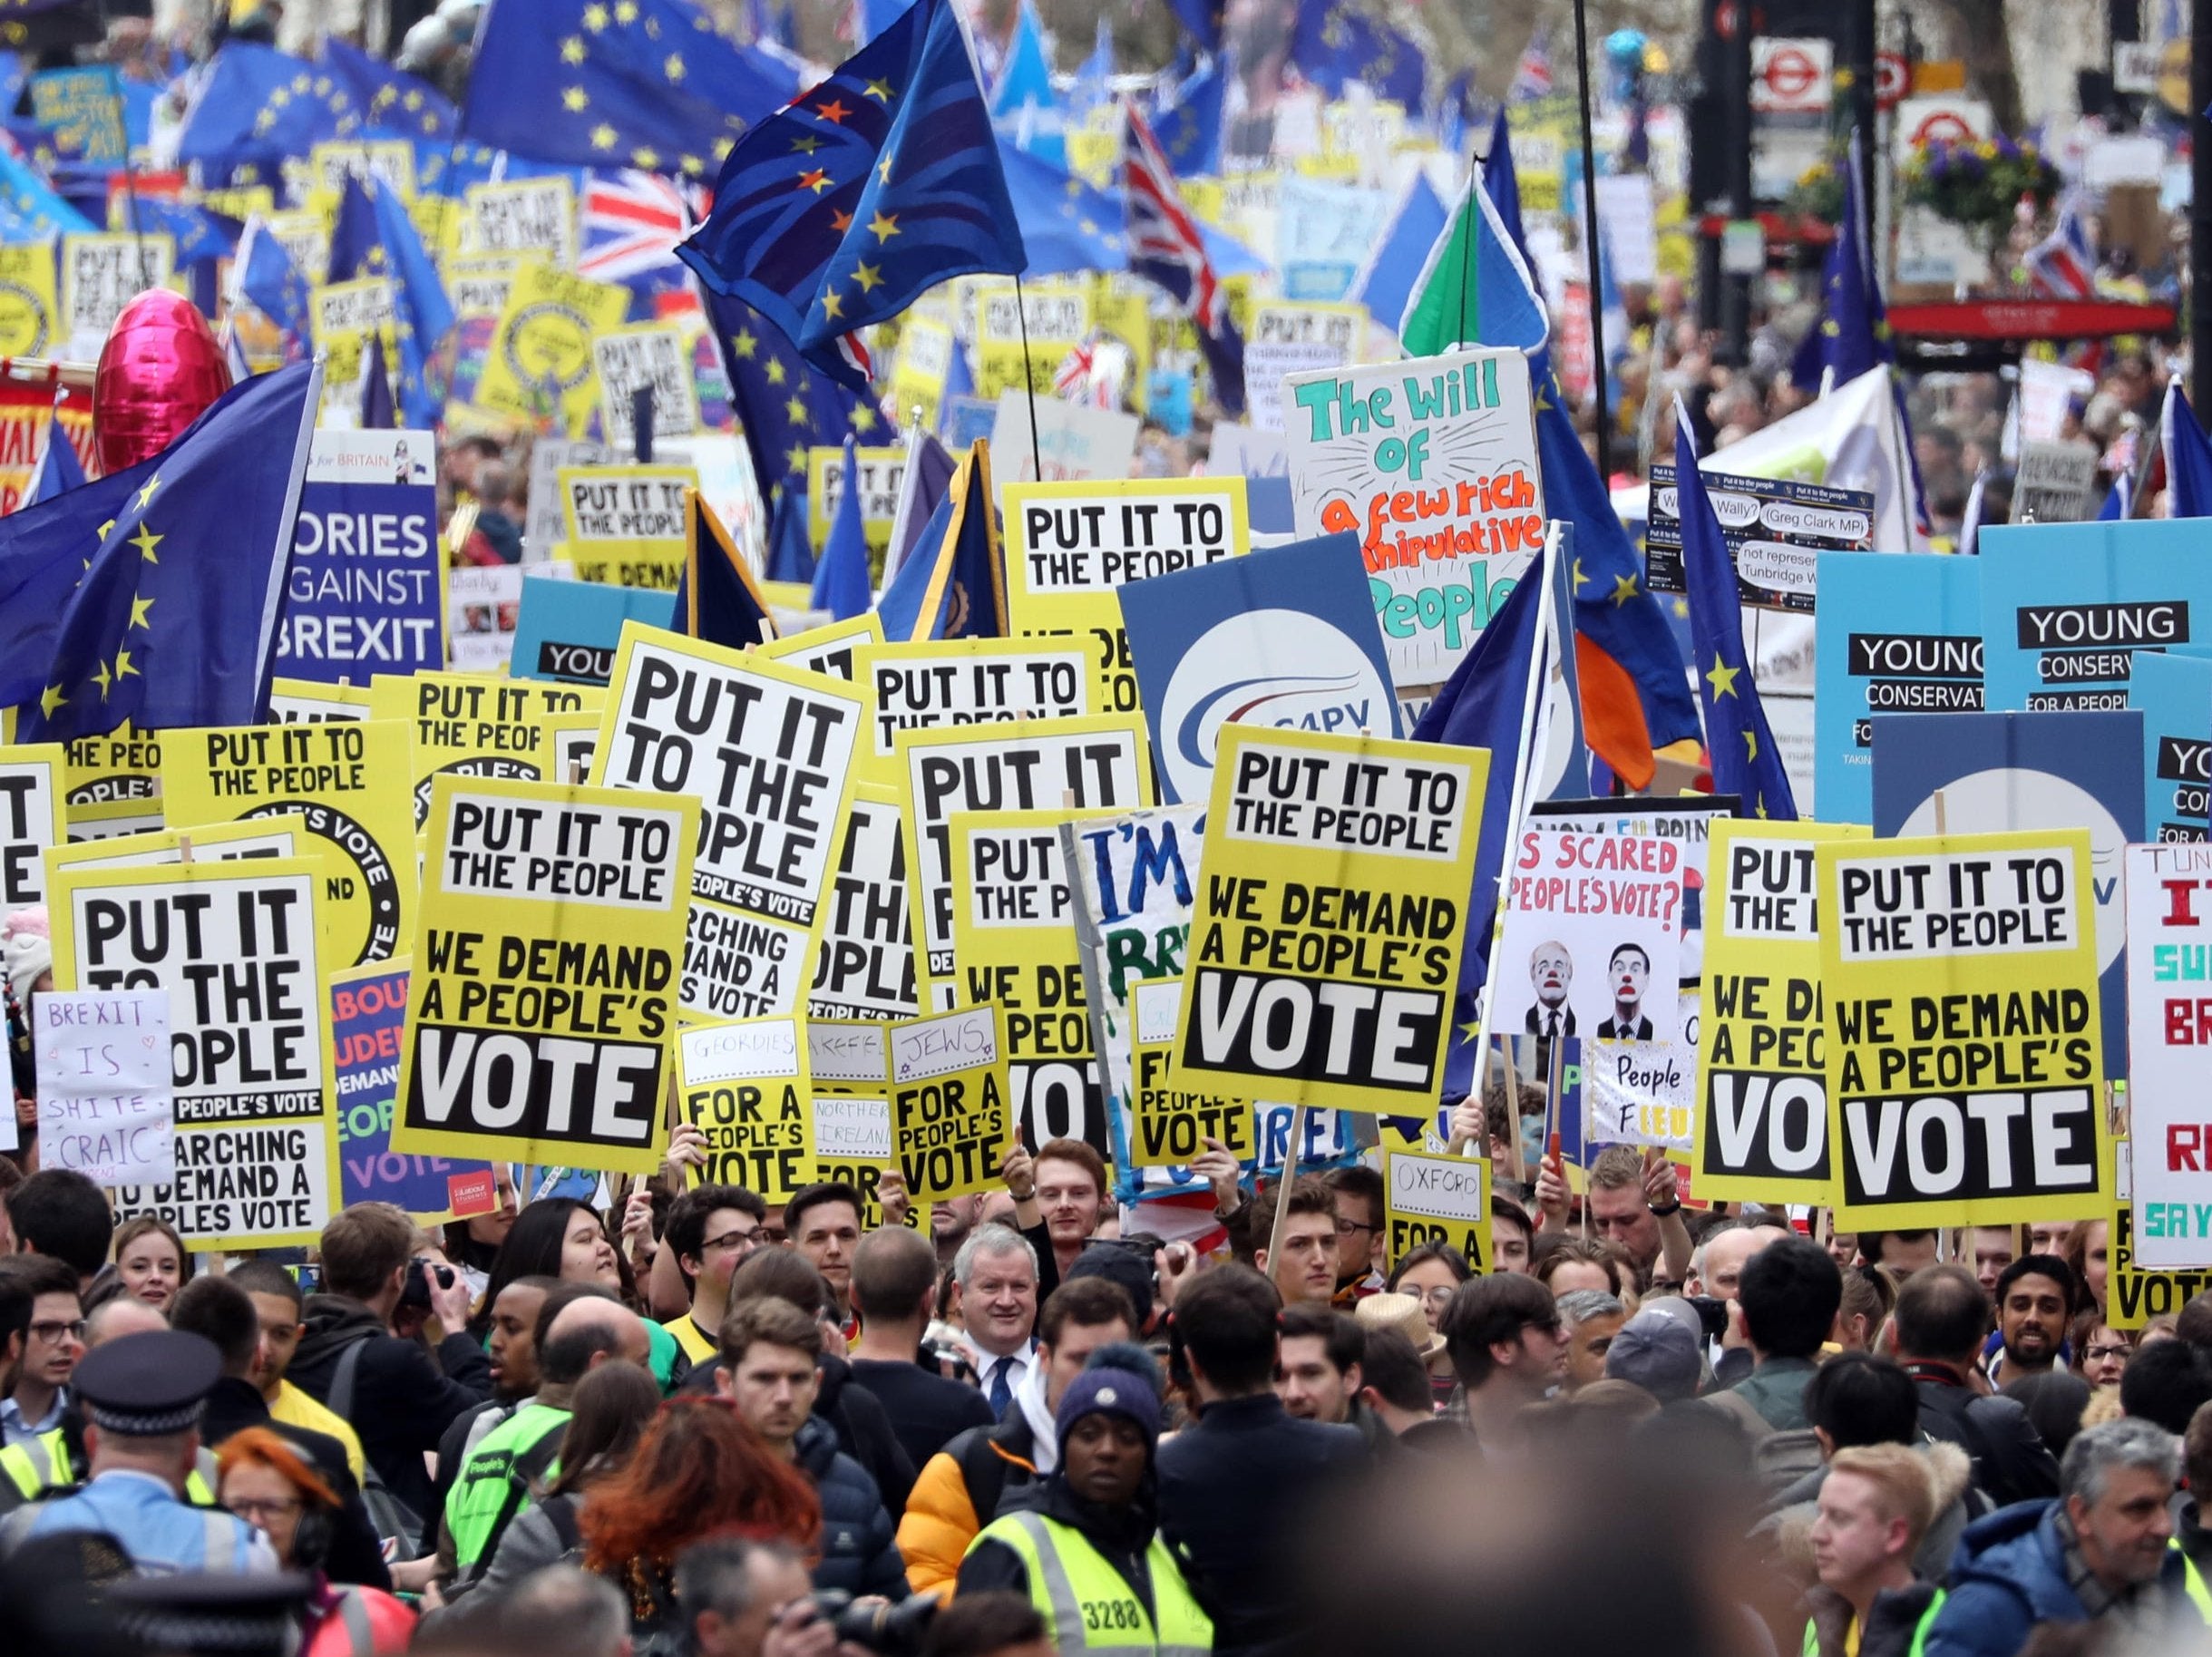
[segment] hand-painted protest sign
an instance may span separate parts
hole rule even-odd
[[[63,776],[67,759],[62,744],[0,746],[0,914],[46,902],[46,884],[44,859],[46,849],[66,843],[66,815],[63,804]]]
[[[693,1025],[677,1034],[678,1095],[683,1118],[706,1135],[707,1163],[695,1172],[694,1184],[737,1184],[751,1189],[770,1205],[782,1204],[816,1179],[813,1104],[807,1069],[808,1051],[798,1019],[782,1018]]]
[[[1073,636],[1090,654],[1094,704],[1103,712],[1127,713],[1138,707],[1137,688],[1116,590],[1129,581],[1207,565],[1243,554],[1249,544],[1243,479],[1186,478],[1174,480],[1009,484],[1005,489],[1009,617],[1018,631],[1033,636]]]
[[[903,479],[906,456],[904,446],[858,447],[855,452],[864,540],[871,550],[879,553],[888,547]],[[810,541],[818,553],[824,547],[841,505],[845,482],[843,448],[817,445],[807,450],[807,512]]]
[[[609,681],[623,626],[630,619],[658,629],[673,625],[675,594],[627,586],[616,587],[595,581],[570,581],[525,575],[521,582],[521,605],[514,631],[510,671],[516,677],[604,687]]]
[[[1367,314],[1363,306],[1272,300],[1254,304],[1252,325],[1244,338],[1244,390],[1253,425],[1263,431],[1283,431],[1286,419],[1281,388],[1287,376],[1342,369],[1359,360],[1362,354]]]
[[[893,1128],[900,1168],[911,1196],[919,1203],[991,1189],[999,1178],[1000,1160],[1010,1138],[1003,1042],[997,1009],[985,1005],[883,1026]]]
[[[1414,1248],[1438,1242],[1456,1247],[1476,1272],[1489,1270],[1489,1165],[1484,1157],[1434,1156],[1400,1151],[1386,1157],[1387,1258],[1394,1262]]]
[[[1666,1040],[1582,1042],[1583,1108],[1593,1143],[1657,1146],[1683,1153],[1691,1151],[1696,1114],[1697,1054],[1700,1030],[1701,999],[1697,989],[1677,989],[1676,1036]]]
[[[551,557],[551,548],[567,534],[565,491],[560,485],[560,474],[565,471],[617,464],[618,455],[611,448],[591,440],[543,436],[537,439],[531,454],[524,531],[524,561],[535,563]]]
[[[628,288],[589,281],[533,260],[523,265],[516,274],[476,390],[475,405],[490,413],[532,420],[550,411],[560,433],[580,436],[598,406],[598,386],[592,340],[624,321],[630,297]]]
[[[384,960],[402,952],[410,931],[415,895],[414,824],[410,806],[394,781],[406,773],[409,735],[404,721],[390,720],[192,729],[169,732],[164,745],[163,796],[171,822],[178,828],[299,813],[326,862],[325,912],[334,963],[349,966]]]
[[[1531,824],[1512,853],[1504,927],[1493,957],[1490,993],[1496,997],[1493,1028],[1500,1031],[1642,1042],[1675,1037],[1678,1007],[1666,987],[1678,983],[1683,879],[1680,849],[1674,841],[1635,835],[1593,834]]]
[[[1127,1163],[1135,1168],[1184,1166],[1207,1148],[1204,1140],[1215,1139],[1243,1162],[1256,1155],[1253,1106],[1248,1101],[1183,1087],[1174,1074],[1174,1049],[1183,991],[1181,979],[1131,980],[1127,985],[1133,1075],[1127,1114],[1129,1121]]]
[[[808,1044],[817,1177],[823,1181],[843,1180],[862,1193],[863,1232],[884,1223],[879,1191],[882,1173],[895,1165],[893,1132],[887,1083],[886,1025],[881,1022],[854,1022],[810,1018],[804,1026]],[[922,1223],[930,1204],[921,1202],[907,1215],[910,1229]]]
[[[51,991],[33,999],[40,1166],[75,1172],[103,1186],[168,1183],[175,1178],[175,1122],[170,1059],[169,997],[161,989],[69,994]]]
[[[1490,755],[1484,751],[1239,725],[1223,731],[1208,817],[1208,868],[1192,930],[1175,1069],[1193,1087],[1213,1085],[1241,1096],[1398,1114],[1423,1114],[1437,1107]]]
[[[954,878],[949,828],[950,815],[958,811],[1068,809],[1088,811],[1125,810],[1151,803],[1149,756],[1139,719],[1133,716],[1096,716],[1084,718],[1024,721],[1014,726],[979,726],[900,732],[894,745],[911,802],[905,829],[927,978],[942,980],[953,971]]]
[[[2130,663],[2138,652],[2207,642],[2205,623],[2212,615],[2212,571],[2201,557],[2201,532],[2178,521],[1993,526],[1979,543],[1988,707],[1996,709],[2070,710],[2125,708]]]
[[[1762,608],[1814,613],[1823,551],[1866,551],[1872,545],[1875,498],[1871,492],[1831,488],[1824,485],[1707,473],[1703,477],[1738,580],[1740,602]],[[1652,466],[1647,543],[1647,585],[1654,592],[1685,593],[1675,475],[1673,465],[1659,463]]]
[[[616,788],[647,788],[691,795],[702,802],[679,1003],[687,1013],[715,1018],[776,1016],[799,1011],[812,979],[807,958],[821,922],[864,737],[864,701],[852,687],[773,661],[631,625],[623,630],[595,756],[594,780]]]
[[[601,428],[609,443],[624,454],[635,453],[634,398],[641,389],[652,394],[653,432],[656,441],[692,434],[701,428],[699,402],[687,337],[675,325],[656,325],[612,330],[597,336],[592,343],[599,386]]]
[[[140,293],[169,283],[175,266],[174,241],[168,234],[68,234],[61,237],[61,307],[67,359],[94,362],[122,308]]]
[[[2086,518],[2099,463],[2099,450],[2084,442],[2031,442],[2022,444],[2015,474],[2012,508],[2015,521],[2024,524],[2075,521]]]
[[[368,720],[372,716],[372,695],[368,685],[351,686],[278,677],[272,679],[269,704],[269,721],[278,724],[314,724]]]
[[[404,960],[341,970],[330,975],[329,999],[336,1081],[342,1199],[346,1205],[369,1201],[388,1201],[421,1222],[431,1223],[474,1211],[471,1193],[492,1190],[492,1165],[488,1162],[402,1155],[390,1149],[389,1139],[395,1111],[409,975]]]
[[[2145,839],[2166,843],[2206,840],[2212,810],[2212,662],[2190,652],[2140,653],[2132,663],[2128,695],[2129,707],[2143,715],[2143,762],[2146,795],[2142,832]]]
[[[872,693],[871,773],[889,780],[898,775],[893,740],[899,731],[1086,716],[1095,711],[1089,661],[1081,648],[1023,638],[986,638],[951,640],[862,645],[853,654],[855,678]]]
[[[1142,426],[1137,416],[1116,410],[1092,408],[1050,396],[1032,400],[1017,388],[1000,392],[995,410],[987,405],[973,417],[981,435],[990,440],[993,480],[1000,488],[1014,482],[1125,478]],[[948,432],[948,443],[958,450],[965,445],[951,439],[969,435],[955,427]],[[957,414],[969,400],[955,397],[953,405]]]
[[[437,527],[435,438],[431,433],[399,431],[319,431],[315,434],[295,530],[277,641],[278,669],[297,679],[330,682],[444,668],[443,611],[446,576]]]
[[[1833,1180],[1815,847],[1828,840],[1865,840],[1866,830],[1858,826],[1734,821],[1716,824],[1710,853],[1702,1016],[1696,1048],[1696,1134],[1690,1164],[1699,1200],[1827,1201]]]
[[[884,1019],[912,1017],[921,1010],[911,930],[910,883],[907,875],[903,794],[896,788],[864,783],[857,784],[845,817],[843,845],[826,901],[807,1007],[809,1019]]]
[[[118,1186],[113,1194],[117,1219],[154,1213],[171,1223],[192,1249],[278,1247],[313,1243],[330,1216],[339,1184],[329,1024],[322,1002],[322,980],[329,968],[319,911],[323,867],[304,860],[245,859],[142,869],[73,869],[56,872],[53,917],[56,983],[63,990],[156,989],[168,993],[171,1087],[177,1127],[173,1180]]]
[[[1817,556],[1819,602],[1816,624],[1816,794],[1821,817],[1827,822],[1869,824],[1873,821],[1873,716],[1878,713],[1981,711],[1984,702],[1979,560],[1830,552]]]
[[[559,482],[565,502],[567,540],[570,560],[580,580],[674,592],[684,570],[687,539],[685,493],[698,487],[698,474],[689,467],[618,466],[561,472]]]
[[[656,1171],[697,812],[696,802],[677,795],[443,775],[434,783],[393,1147],[403,1152],[488,1153],[571,1166],[648,1174]]]
[[[576,268],[578,249],[575,190],[568,177],[551,176],[471,186],[466,193],[467,213],[462,218],[459,255],[532,255],[564,271]]]
[[[2125,909],[2121,882],[2123,848],[2144,839],[2141,714],[2102,713],[1895,716],[1875,720],[1874,826],[1877,836],[1903,836],[2030,830],[2086,828],[2092,846],[2088,890],[2095,903],[2094,940],[2102,983],[2103,1057],[2112,1077],[2125,1075]]]
[[[1535,826],[1591,833],[1654,836],[1672,842],[1680,853],[1683,888],[1679,981],[1686,985],[1700,977],[1710,835],[1715,825],[1740,814],[1740,796],[1712,794],[1610,800],[1537,799],[1530,802],[1530,818]]]
[[[2204,1201],[2207,1174],[2212,1173],[2212,1140],[2203,1100],[2204,1051],[2212,1039],[2212,851],[2202,844],[2130,845],[2125,853],[2129,937],[2127,982],[2135,1245],[2137,1263],[2143,1268],[2212,1267],[2212,1205]]]
[[[129,140],[124,115],[124,96],[118,72],[112,64],[41,70],[29,77],[33,119],[52,133],[56,156],[73,161],[120,163],[128,158]]]
[[[60,313],[54,258],[50,245],[44,242],[0,249],[0,355],[29,356],[44,356],[56,341],[57,322]],[[5,504],[12,511],[15,502],[9,501]]]
[[[1172,801],[1203,802],[1210,794],[1220,734],[1231,723],[1396,737],[1402,734],[1389,669],[1355,536],[1341,533],[1264,551],[1261,555],[1132,583],[1118,596],[1131,657],[1159,765],[1163,796]]]
[[[1820,843],[1815,848],[1830,1120],[1838,1226],[1848,1229],[1993,1223],[2101,1215],[2111,1199],[2100,1180],[2104,1115],[2089,834],[2079,829]]]
[[[1283,384],[1294,517],[1301,536],[1349,531],[1359,534],[1397,686],[1434,685],[1447,677],[1544,541],[1546,518],[1533,422],[1533,395],[1526,358],[1517,350],[1479,351],[1291,378]]]
[[[755,652],[765,659],[775,660],[855,685],[862,680],[855,652],[863,646],[885,643],[881,617],[872,610],[862,616],[817,626],[763,643]]]
[[[1073,919],[1073,882],[1063,854],[1060,829],[1069,813],[954,813],[949,824],[953,874],[954,974],[932,977],[932,995],[940,1008],[989,1002],[999,1009],[1014,1131],[1032,1150],[1055,1138],[1081,1138],[1106,1157],[1111,1146]]]
[[[377,719],[403,718],[411,721],[410,771],[416,830],[427,825],[432,778],[440,774],[525,781],[555,780],[546,770],[539,719],[548,714],[590,711],[599,706],[604,694],[590,688],[532,682],[503,683],[475,674],[420,672],[411,677],[378,676],[372,683],[372,710]]]

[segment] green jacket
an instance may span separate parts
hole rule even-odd
[[[485,1568],[506,1525],[530,1504],[531,1485],[544,1475],[557,1455],[571,1412],[531,1401],[520,1406],[509,1419],[484,1437],[463,1465],[447,1497],[444,1517],[453,1545],[456,1570],[463,1580],[472,1579]]]

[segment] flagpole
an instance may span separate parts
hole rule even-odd
[[[1597,467],[1602,479],[1611,479],[1606,358],[1603,332],[1600,232],[1594,185],[1595,172],[1587,14],[1587,0],[1574,0],[1574,15],[1578,65],[1581,144],[1583,171],[1584,225],[1589,276],[1589,312],[1593,360],[1593,383],[1596,400],[1595,444]]]
[[[1013,273],[1017,308],[1018,324],[1023,356],[1024,378],[1032,438],[1032,466],[1034,478],[1042,481],[1041,441],[1039,437],[1029,345],[1026,324],[1026,300],[1019,272]]]

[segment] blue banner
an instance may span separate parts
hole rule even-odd
[[[2144,837],[2157,842],[2196,842],[2207,840],[2208,790],[2212,790],[2212,660],[2193,646],[2185,651],[2141,654],[2133,663],[2129,693],[2129,707],[2143,713],[2143,759],[2146,791]]]
[[[1879,838],[1936,834],[1939,791],[1944,831],[1955,835],[2027,830],[2085,828],[2090,834],[2107,1073],[2115,1078],[2126,1075],[2125,901],[2122,880],[2124,847],[2145,837],[2142,714],[2119,712],[1876,716],[1873,721],[1874,830]]]
[[[674,625],[676,593],[527,575],[523,580],[510,670],[513,677],[601,686],[608,684],[624,621],[631,619],[664,630]]]
[[[118,73],[112,65],[44,69],[30,76],[30,86],[34,120],[53,135],[55,154],[62,160],[97,162],[122,162],[129,150],[127,110]]]
[[[390,1202],[418,1220],[437,1220],[453,1214],[457,1180],[488,1192],[491,1170],[489,1163],[395,1154],[389,1149],[409,981],[408,969],[382,966],[336,973],[328,986],[339,1113],[342,1201],[346,1205],[371,1201]]]
[[[1396,738],[1401,735],[1398,707],[1358,537],[1343,532],[1126,584],[1120,589],[1123,616],[1165,801],[1204,801],[1208,796],[1220,727],[1231,721]]]
[[[307,680],[365,686],[376,674],[402,675],[444,668],[444,561],[437,531],[434,436],[423,431],[317,431],[300,501],[277,647],[277,674]]]
[[[1818,609],[1816,615],[1815,797],[1811,814],[1823,822],[1869,824],[1873,822],[1872,716],[1878,713],[1979,712],[1984,705],[1980,560],[1951,557],[1826,551],[1817,563]]]

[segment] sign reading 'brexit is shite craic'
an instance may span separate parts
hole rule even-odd
[[[434,787],[421,919],[417,931],[393,1148],[404,1152],[494,1155],[553,1165],[649,1173],[656,1170],[698,804],[680,795],[441,776]]]
[[[699,802],[689,918],[678,999],[686,1014],[714,1019],[768,1017],[801,1011],[812,978],[809,955],[838,858],[864,738],[864,697],[849,684],[745,654],[647,629],[633,622],[624,628],[594,758],[593,781],[607,786],[687,794]]]
[[[1214,773],[1203,891],[1192,925],[1176,1050],[1177,1073],[1194,1087],[1213,1086],[1250,1097],[1408,1116],[1437,1108],[1490,756],[1486,751],[1236,725],[1224,728]]]
[[[2061,830],[1822,843],[1816,850],[1831,1135],[1837,1156],[1837,1223],[1847,1229],[1998,1223],[2024,1220],[2102,1217],[2110,1201],[2100,1182],[2104,1127],[2098,973],[2087,831]]]

